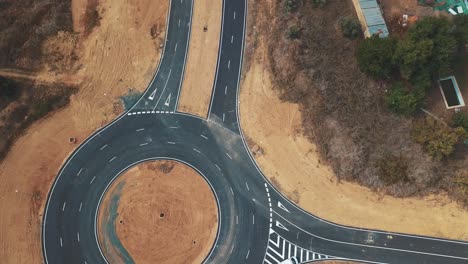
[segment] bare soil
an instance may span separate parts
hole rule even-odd
[[[302,65],[299,61],[295,66],[289,54],[297,50],[298,43],[288,42],[288,46],[279,45],[279,40],[270,46],[268,42],[284,34],[282,29],[275,32],[270,31],[276,3],[264,0],[249,3],[248,35],[246,53],[249,58],[244,68],[240,106],[242,127],[248,139],[249,145],[263,171],[275,185],[292,200],[306,210],[327,220],[346,225],[458,239],[468,239],[468,213],[444,194],[432,194],[410,198],[396,198],[376,192],[352,182],[340,181],[330,164],[309,135],[325,129],[332,130],[343,125],[336,121],[330,120],[320,126],[308,121],[314,114],[313,109],[302,106],[301,98],[312,98],[311,94],[320,98],[320,94],[310,93],[300,94],[291,90],[289,96],[295,96],[300,103],[284,101],[284,91],[288,86],[281,87],[281,83],[274,81],[277,76],[283,77],[291,83],[301,87],[314,87],[312,82],[307,78],[314,71],[301,74],[294,67]],[[350,152],[349,156],[343,156],[343,166],[352,165],[356,158],[351,151],[360,149],[349,148],[356,142],[349,134],[336,132],[333,145],[343,148],[341,153]],[[349,72],[355,69],[352,64],[343,62],[327,69],[321,69],[315,74],[341,74],[344,66]],[[282,48],[282,53],[274,52],[275,65],[282,65],[281,71],[273,74],[271,68],[271,58],[269,47]],[[317,49],[310,49],[306,54],[317,56],[324,65],[327,59],[321,57]],[[388,129],[397,135],[398,123],[391,123],[394,128]],[[353,82],[349,79],[344,79],[338,83],[346,86]],[[330,89],[325,79],[318,83],[323,85],[321,89]],[[325,11],[315,10],[318,20]],[[364,115],[359,119],[353,119],[354,122],[362,122],[368,115]],[[353,104],[343,99],[340,103],[349,106]],[[373,108],[372,114],[380,115],[378,108]],[[349,10],[345,3],[339,10]],[[354,75],[355,81],[363,75]],[[348,89],[358,89],[358,87],[348,87]],[[317,22],[321,27],[326,24]],[[310,100],[311,106],[316,104]],[[424,156],[420,150],[418,155]],[[326,36],[324,31],[320,36]],[[296,74],[295,79],[290,76]],[[335,4],[343,2],[331,2]]]
[[[71,97],[69,105],[34,124],[16,141],[0,166],[0,252],[1,263],[22,264],[39,263],[43,262],[40,234],[44,203],[51,185],[62,163],[76,146],[68,143],[69,137],[76,137],[80,143],[95,130],[116,117],[123,110],[119,97],[127,93],[130,87],[138,91],[143,91],[151,79],[160,56],[159,45],[164,36],[166,17],[169,1],[159,1],[141,0],[133,1],[118,0],[110,2],[100,2],[98,8],[101,19],[100,24],[85,38],[80,36],[76,48],[77,59],[75,63],[76,71],[66,75],[45,70],[33,73],[34,77],[38,75],[42,82],[50,82],[62,77],[77,84],[79,91]],[[85,8],[77,8],[73,13],[73,17],[81,21]],[[87,6],[87,0],[74,0],[72,7]],[[152,36],[151,31],[153,27],[158,28]]]
[[[222,6],[223,1],[211,0],[204,1],[194,1],[191,35],[185,73],[178,107],[178,111],[190,113],[201,117],[206,118],[210,102],[216,69],[218,54],[221,26]],[[203,30],[206,26],[206,31]]]
[[[181,163],[170,161],[157,161],[140,164],[134,167],[117,178],[106,194],[99,212],[99,240],[104,249],[104,253],[111,263],[128,263],[112,240],[118,240],[117,244],[121,244],[129,258],[136,263],[201,263],[208,254],[214,242],[217,231],[217,205],[213,192],[205,180],[193,169]],[[117,238],[113,239],[115,233]]]

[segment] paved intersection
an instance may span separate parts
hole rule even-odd
[[[185,163],[198,171],[209,184],[217,200],[219,219],[218,233],[215,243],[205,263],[275,263],[294,255],[302,262],[330,258],[352,259],[372,263],[468,263],[468,243],[464,242],[391,233],[340,226],[315,217],[297,207],[283,196],[267,181],[248,150],[238,120],[238,101],[239,85],[245,29],[246,1],[238,0],[225,0],[223,4],[223,21],[218,62],[213,94],[209,110],[209,116],[206,120],[176,111],[190,36],[193,0],[172,0],[163,57],[153,80],[137,104],[129,111],[88,138],[70,157],[60,171],[49,195],[43,221],[43,250],[45,263],[107,263],[98,243],[96,227],[97,212],[103,195],[115,178],[134,165],[148,160],[171,159]]]

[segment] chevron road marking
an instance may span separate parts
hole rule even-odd
[[[279,201],[278,202],[278,207],[283,210],[289,213],[291,212]]]
[[[326,255],[322,254],[299,247],[285,239],[273,230],[270,230],[270,235],[266,254],[262,264],[277,264],[283,261],[292,257],[296,257],[300,264],[306,262],[313,260],[318,260],[332,258],[331,256]]]

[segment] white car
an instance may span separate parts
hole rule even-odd
[[[290,257],[292,258],[283,261],[278,264],[299,264],[299,262],[296,257]]]

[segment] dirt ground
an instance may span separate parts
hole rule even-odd
[[[316,150],[316,146],[302,134],[301,113],[297,104],[282,102],[272,83],[268,65],[267,52],[261,30],[256,30],[252,26],[256,19],[266,19],[263,15],[253,16],[257,12],[263,12],[263,10],[255,11],[256,7],[249,3],[249,28],[246,52],[249,56],[250,64],[245,66],[240,97],[241,124],[252,150],[261,149],[263,154],[256,154],[256,160],[267,177],[284,193],[302,208],[325,219],[345,225],[424,235],[468,240],[468,229],[464,228],[468,220],[468,213],[444,196],[430,196],[402,199],[378,195],[367,188],[348,182],[337,182],[336,177],[328,166],[323,165]]]
[[[208,254],[214,242],[217,231],[217,207],[214,195],[207,183],[195,170],[181,163],[170,161],[156,161],[141,164],[134,167],[122,175],[112,184],[103,201],[99,214],[99,237],[101,245],[104,245],[104,253],[111,263],[129,263],[116,252],[111,239],[114,232],[132,260],[136,263],[201,263]]]
[[[1,262],[19,264],[42,263],[42,258],[40,234],[44,202],[50,187],[63,161],[77,145],[68,144],[68,138],[72,136],[77,137],[79,144],[93,131],[108,122],[121,112],[119,97],[127,92],[129,88],[141,91],[145,89],[151,78],[160,57],[159,43],[164,36],[166,17],[169,1],[138,0],[134,1],[117,0],[110,2],[102,2],[99,7],[102,19],[99,26],[86,38],[80,40],[78,65],[80,69],[72,76],[74,80],[78,80],[79,92],[72,96],[70,104],[64,109],[50,115],[30,127],[22,137],[18,139],[0,166],[0,251]],[[73,0],[74,17],[79,18],[87,0]],[[155,24],[159,34],[154,38],[150,35],[150,30]]]
[[[216,69],[221,27],[222,5],[222,1],[212,0],[207,0],[203,1],[194,1],[191,35],[187,61],[182,89],[178,106],[178,111],[190,113],[205,118],[207,114],[210,102]],[[206,25],[207,31],[203,32]]]

